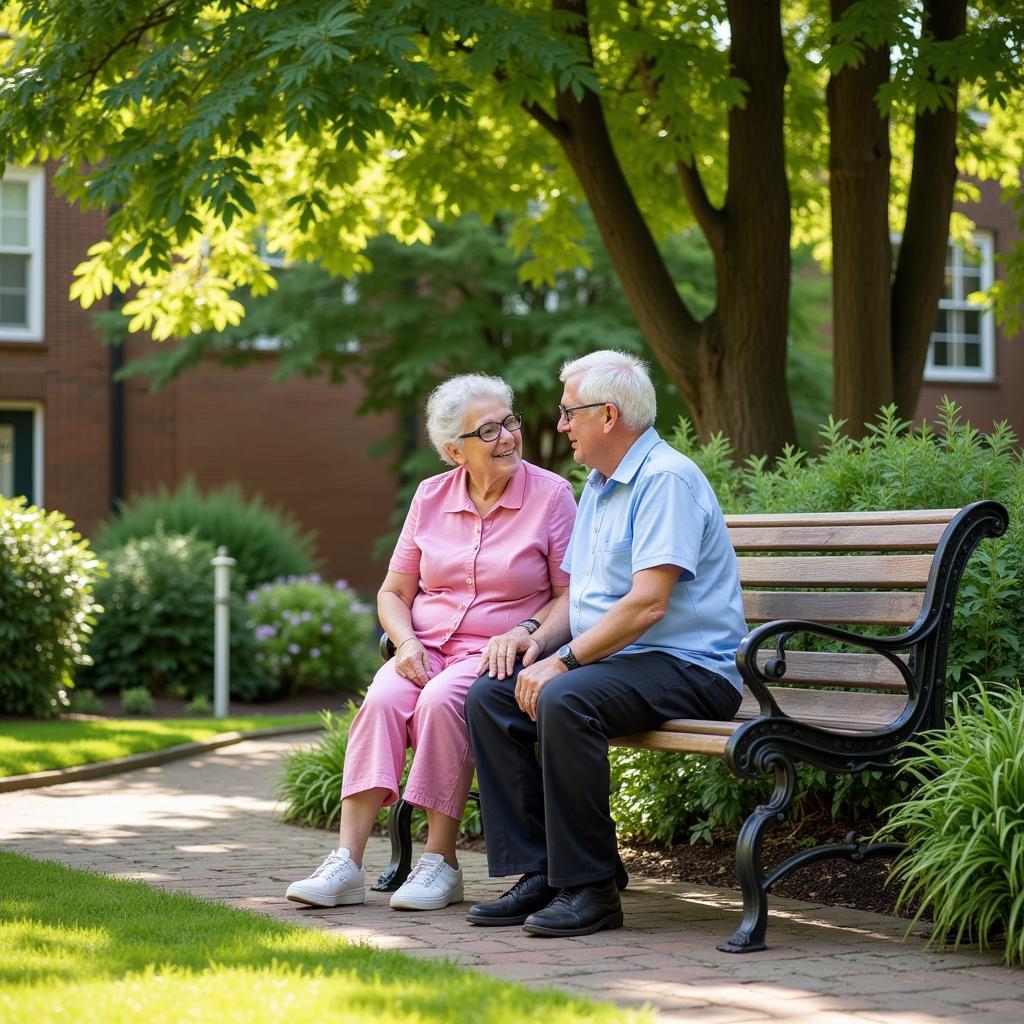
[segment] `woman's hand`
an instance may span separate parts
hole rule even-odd
[[[506,632],[490,639],[481,654],[481,658],[476,671],[481,674],[485,672],[492,678],[503,679],[511,675],[517,657],[522,653],[525,665],[535,661],[540,652],[539,646],[525,627],[517,626]]]
[[[429,681],[430,675],[430,667],[424,646],[417,638],[413,637],[406,639],[396,650],[395,659],[395,668],[399,675],[415,683],[421,687]]]

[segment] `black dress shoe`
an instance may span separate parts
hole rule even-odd
[[[590,934],[600,930],[622,927],[623,916],[616,880],[612,878],[600,883],[563,888],[547,907],[530,915],[524,923],[523,930],[530,934],[545,936],[576,936]]]
[[[531,873],[523,876],[506,892],[496,900],[472,906],[467,913],[467,920],[472,924],[487,926],[510,926],[523,924],[529,915],[547,906],[559,891],[549,886],[546,873]]]

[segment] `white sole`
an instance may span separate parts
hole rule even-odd
[[[391,898],[390,905],[391,909],[402,910],[434,910],[441,909],[452,904],[463,902],[463,892],[461,887],[444,897],[429,899],[410,897],[405,897],[398,899],[398,892]]]
[[[311,893],[293,885],[288,888],[285,899],[307,905],[321,907],[330,907],[361,904],[365,902],[365,886],[358,889],[350,889],[342,892],[334,897]]]

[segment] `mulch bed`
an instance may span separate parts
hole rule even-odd
[[[796,870],[773,887],[771,894],[804,901],[886,914],[896,914],[896,902],[901,885],[886,882],[893,858],[879,857],[856,863],[841,859],[821,861]],[[669,847],[658,843],[632,842],[620,845],[620,853],[628,872],[639,876],[694,883],[729,889],[739,889],[735,874],[735,834],[723,830],[715,833],[714,843],[680,844]],[[861,836],[870,833],[871,829],[849,823],[808,820],[797,830],[785,826],[765,834],[763,845],[764,864],[770,869],[789,857],[813,845],[804,837],[813,836],[820,843],[842,842],[850,830]],[[900,908],[898,916],[911,918],[917,909],[917,902]]]

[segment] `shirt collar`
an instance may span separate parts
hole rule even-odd
[[[588,478],[588,484],[600,490],[610,481],[625,484],[631,482],[643,464],[651,450],[662,441],[654,427],[650,427],[635,440],[614,470],[609,478],[597,470],[593,470]]]
[[[463,466],[459,466],[454,472],[454,477],[443,507],[444,512],[468,511],[478,514],[468,492],[468,474]],[[522,506],[526,482],[526,464],[522,460],[516,473],[506,486],[495,506],[519,510]]]

